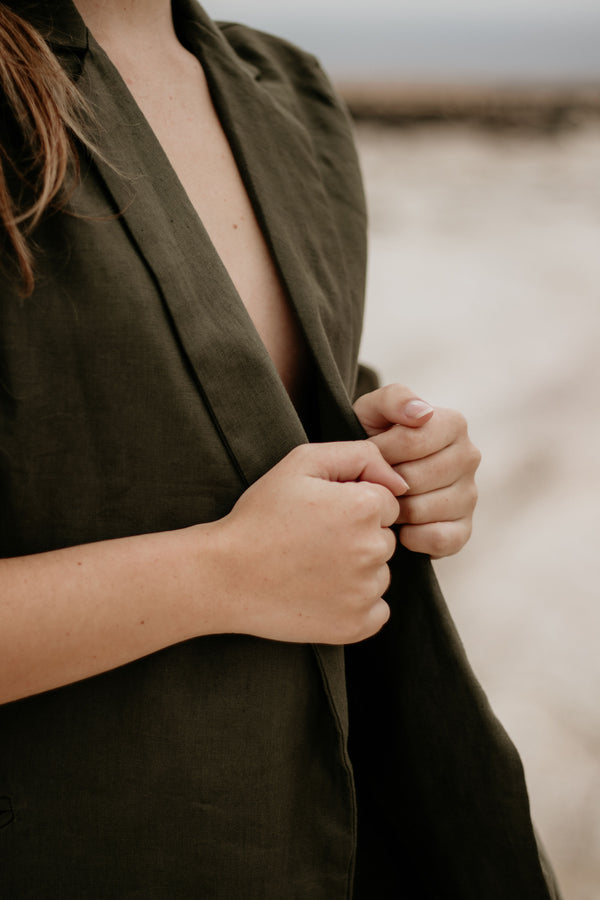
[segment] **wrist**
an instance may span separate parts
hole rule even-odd
[[[186,617],[191,626],[191,633],[187,637],[239,632],[240,628],[234,599],[239,586],[235,573],[236,550],[228,525],[228,517],[219,520],[189,527],[181,532],[183,542],[178,552],[185,574],[186,586],[184,593],[188,607]]]

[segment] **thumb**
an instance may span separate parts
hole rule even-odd
[[[404,494],[409,488],[404,479],[386,462],[378,448],[373,442],[365,440],[303,445],[309,453],[305,473],[325,480],[339,482],[366,481],[386,487],[394,496]]]
[[[405,386],[398,384],[392,384],[361,396],[354,404],[354,411],[361,424],[370,437],[386,430],[392,425],[404,425],[410,427],[418,427],[430,420],[435,410],[430,404],[420,398]]]

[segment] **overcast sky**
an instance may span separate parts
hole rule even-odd
[[[283,0],[205,0],[204,5],[214,18],[241,21],[280,34],[314,52],[335,77],[430,79],[530,81],[600,81],[600,0],[409,0],[305,0],[292,6]]]
[[[400,18],[419,18],[432,15],[448,17],[469,15],[490,20],[511,16],[546,18],[553,15],[571,19],[587,14],[600,15],[599,0],[410,0],[320,0],[305,0],[291,7],[283,0],[210,0],[205,4],[214,17],[233,17],[247,21],[270,14],[276,19],[341,14],[354,17],[372,17],[379,14]]]

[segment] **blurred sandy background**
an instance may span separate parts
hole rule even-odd
[[[495,709],[520,750],[526,768],[534,816],[555,865],[566,900],[599,900],[600,884],[600,349],[600,119],[590,116],[556,131],[509,129],[492,131],[461,123],[400,128],[359,122],[357,132],[371,213],[371,243],[368,306],[362,358],[378,368],[385,381],[404,381],[432,402],[462,409],[470,422],[471,436],[484,453],[479,479],[480,497],[474,537],[461,555],[435,565],[473,665]]]

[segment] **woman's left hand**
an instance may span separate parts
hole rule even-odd
[[[370,439],[377,445],[383,456],[407,482],[409,490],[400,497],[399,540],[407,549],[439,558],[457,553],[466,543],[471,535],[473,513],[478,498],[474,477],[482,456],[469,439],[465,418],[459,412],[430,406],[407,388],[398,384],[392,384],[361,396],[354,404],[354,411]]]

